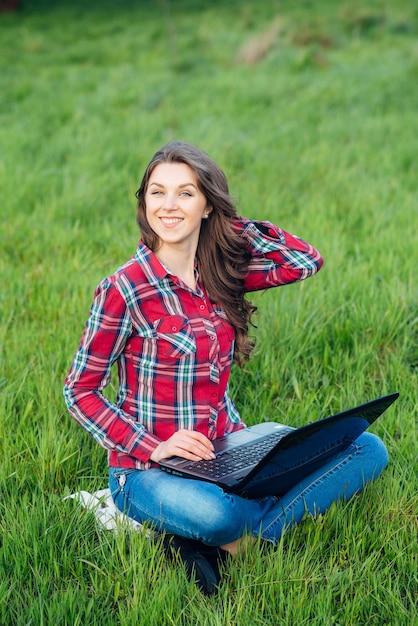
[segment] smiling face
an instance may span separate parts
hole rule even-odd
[[[197,248],[202,219],[210,213],[205,196],[199,189],[196,176],[193,170],[187,164],[176,162],[158,164],[151,173],[145,195],[145,203],[146,217],[149,225],[159,238],[157,253],[169,248],[181,250],[194,255]]]

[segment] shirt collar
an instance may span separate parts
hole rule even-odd
[[[135,256],[136,259],[145,273],[150,284],[156,284],[158,283],[169,275],[167,268],[163,265],[151,249],[150,249],[140,240]]]
[[[140,240],[135,256],[137,261],[143,270],[150,284],[155,285],[157,284],[167,277],[172,275],[169,271],[150,248],[149,248]],[[196,259],[194,268],[196,277],[198,295],[201,294],[201,288],[199,284],[199,276]]]

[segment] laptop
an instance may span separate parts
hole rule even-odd
[[[266,422],[251,426],[214,440],[216,459],[193,462],[177,456],[160,460],[159,465],[162,470],[178,476],[212,482],[218,485],[228,492],[251,496],[251,487],[246,492],[246,485],[274,458],[275,465],[281,465],[285,468],[280,478],[281,490],[276,495],[287,492],[290,488],[323,464],[332,456],[345,449],[377,419],[399,396],[398,391],[361,405],[319,420],[298,428],[294,428],[275,422]],[[303,461],[308,451],[310,459],[308,463]]]

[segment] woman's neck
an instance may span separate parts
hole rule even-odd
[[[186,253],[164,247],[156,251],[155,253],[157,257],[173,275],[177,276],[183,282],[194,291],[196,290],[195,263],[195,252],[191,251]]]

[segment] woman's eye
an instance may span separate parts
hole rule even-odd
[[[159,190],[157,190],[152,192],[151,191],[151,195],[159,195],[163,193]]]
[[[193,195],[189,192],[185,191],[183,191],[181,195],[183,196],[190,197]]]

